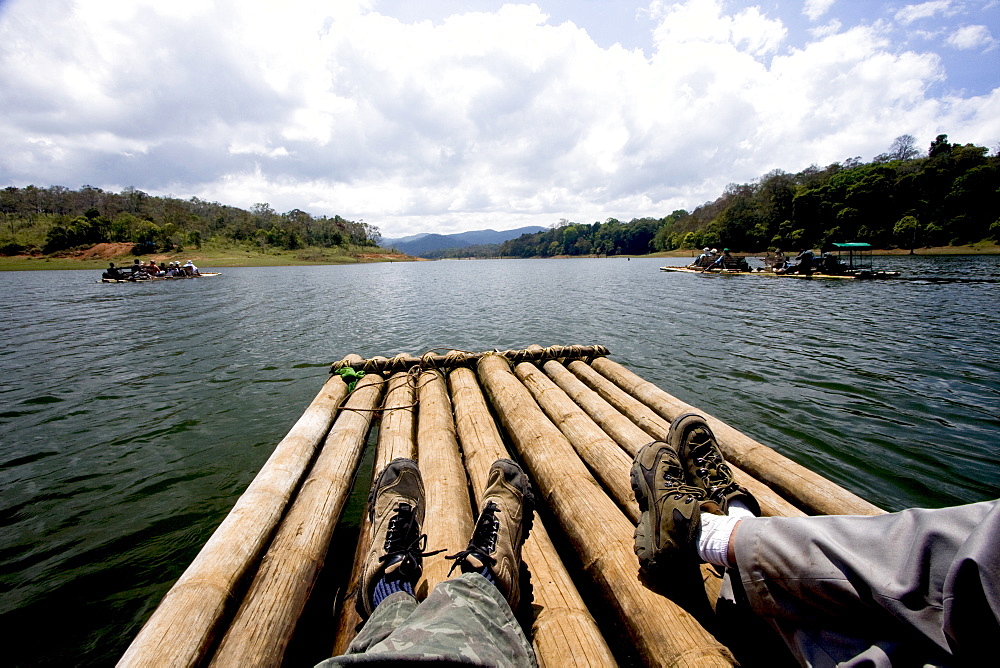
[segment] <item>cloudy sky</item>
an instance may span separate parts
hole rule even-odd
[[[902,134],[915,135],[922,150],[941,132],[955,142],[1000,147],[1000,0],[938,0],[910,3],[891,0],[685,0],[681,1],[539,0],[530,4],[434,0],[0,0],[0,185],[135,187],[148,193],[207,199],[242,207],[266,201],[279,212],[295,209],[371,222],[386,236],[551,224],[563,218],[579,222],[663,215],[717,198],[728,183],[748,182],[775,168],[793,172],[858,156],[868,161]]]

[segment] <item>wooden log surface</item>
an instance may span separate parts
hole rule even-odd
[[[515,374],[529,390],[536,401],[548,417],[568,439],[595,477],[599,479],[611,496],[634,524],[638,522],[640,511],[631,489],[630,478],[632,458],[547,376],[532,363],[519,363],[514,368]]]
[[[383,404],[383,411],[374,460],[372,475],[376,476],[395,458],[416,459],[415,432],[415,390],[411,375],[406,372],[398,372],[389,378]],[[347,595],[342,598],[336,619],[332,657],[345,654],[350,643],[354,638],[361,619],[356,610],[354,596],[358,595],[362,564],[368,553],[371,541],[371,524],[368,518],[368,508],[367,503],[361,517],[358,536],[351,573],[344,590]]]
[[[379,405],[384,387],[381,376],[369,374],[358,382],[325,440],[322,448],[286,516],[283,520],[244,599],[209,665],[221,667],[252,666],[281,666],[285,652],[326,556],[332,534],[350,491],[364,448],[374,409]]]
[[[570,443],[548,419],[510,369],[508,361],[498,356],[485,356],[477,363],[477,375],[499,417],[538,486],[541,498],[547,503],[580,556],[584,569],[600,589],[629,636],[637,652],[650,665],[680,666],[685,665],[734,665],[732,654],[711,635],[685,610],[666,598],[653,593],[638,583],[638,561],[633,552],[633,526],[605,493],[577,456]]]
[[[430,551],[443,549],[447,552],[425,557],[423,564],[423,572],[416,591],[419,599],[425,598],[436,585],[448,578],[453,562],[444,556],[465,549],[471,536],[474,525],[467,478],[460,456],[451,404],[444,378],[440,371],[430,370],[421,373],[418,380],[417,452],[419,464],[425,487],[425,515],[423,530],[427,537],[427,547]]]
[[[725,458],[751,474],[810,514],[845,514],[878,515],[885,511],[831,481],[804,467],[719,420],[681,401],[617,363],[602,357],[593,361],[592,368],[669,421],[689,411],[703,415],[715,434]]]
[[[558,554],[539,515],[536,511],[533,516],[533,526],[522,547],[522,559],[529,568],[533,596],[532,607],[534,614],[529,634],[539,665],[543,668],[550,666],[614,666],[617,662]],[[499,458],[510,457],[490,413],[474,373],[469,368],[456,368],[449,373],[448,380],[458,435],[475,498],[476,507],[480,508],[490,466]]]
[[[425,441],[446,455],[418,455],[425,481],[443,482],[445,510],[427,508],[431,532],[438,533],[434,519],[453,519],[461,487],[469,524],[427,548],[461,549],[471,532],[474,510],[469,505],[466,469],[475,494],[481,494],[490,463],[506,451],[473,370],[457,366],[475,361],[481,382],[544,500],[579,555],[585,571],[601,589],[644,660],[652,664],[725,665],[732,657],[684,610],[639,585],[629,526],[635,522],[626,476],[636,449],[648,441],[665,439],[671,420],[688,411],[704,415],[739,481],[751,489],[767,515],[804,515],[771,487],[813,514],[880,514],[883,510],[675,397],[607,358],[603,346],[568,346],[497,352],[362,359],[354,354],[333,365],[364,369],[400,369],[389,383],[374,470],[375,474],[396,455],[417,458],[413,449],[417,433],[415,380],[424,375],[430,388],[420,399],[420,414],[426,409]],[[338,483],[324,474],[304,484],[294,503],[289,501],[325,434],[334,439],[330,426],[346,394],[346,383],[332,376],[283,440],[204,548],[166,596],[120,660],[119,666],[171,665],[191,666],[203,663],[220,629],[273,534],[272,545],[213,661],[213,665],[277,665],[322,564],[336,518],[329,511],[336,494],[325,496],[315,488]],[[541,665],[611,665],[614,659],[536,515],[535,529],[524,546],[524,560],[532,568],[536,615],[530,634]],[[352,599],[339,616],[334,655],[345,651],[357,621]],[[367,553],[367,516],[362,521],[358,555]],[[450,368],[451,399],[440,372],[426,372],[431,367]],[[380,376],[370,375],[359,383],[359,390],[381,384]],[[604,493],[583,461],[598,473],[614,501]],[[370,422],[373,413],[347,411],[360,419]],[[458,451],[459,438],[465,458],[464,469]],[[509,367],[516,362],[519,382]]]
[[[569,346],[552,346],[545,348],[534,346],[530,349],[499,351],[473,352],[453,350],[445,354],[426,353],[418,358],[404,353],[391,358],[378,357],[367,360],[359,360],[355,355],[331,364],[330,373],[336,373],[339,369],[349,367],[358,370],[379,372],[381,373],[408,370],[413,367],[421,369],[448,369],[471,364],[486,355],[501,355],[513,362],[533,361],[538,362],[550,359],[586,359],[609,354],[608,349],[600,345],[588,346],[573,345]]]
[[[250,568],[256,564],[314,454],[333,422],[338,407],[347,395],[347,385],[338,377],[331,377],[285,437],[278,443],[272,454],[230,512],[193,561],[169,591],[119,661],[118,666],[194,666],[201,662],[219,629],[218,625],[228,605],[235,603],[234,590]]]
[[[640,447],[656,438],[642,429],[622,411],[618,409],[589,387],[561,363],[557,361],[547,361],[543,366],[544,372],[607,433],[633,458]]]
[[[546,373],[553,377],[561,387],[571,388],[575,396],[589,412],[601,416],[605,424],[612,424],[615,434],[624,439],[617,442],[633,457],[640,447],[651,440],[667,441],[670,423],[586,364],[575,362],[569,364],[572,373],[556,362],[546,363]],[[744,486],[754,495],[761,507],[763,515],[794,517],[807,515],[767,486],[744,471],[732,462],[728,462],[738,483]],[[617,413],[632,425],[631,429],[610,417],[611,412]]]

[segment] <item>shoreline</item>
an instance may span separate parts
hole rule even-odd
[[[204,248],[188,252],[155,253],[136,256],[117,248],[94,248],[48,256],[0,256],[0,271],[65,270],[103,270],[111,260],[127,268],[134,258],[163,262],[192,260],[198,267],[215,268],[334,265],[386,262],[425,262],[434,260],[385,251],[381,252],[339,251],[335,249],[308,248],[297,251],[263,252],[229,248],[223,249]],[[918,248],[911,254],[922,256],[1000,255],[1000,244],[981,242],[967,245]],[[696,249],[685,249],[637,255],[602,256],[606,258],[642,258],[695,257],[700,252]],[[872,256],[890,256],[911,255],[909,249],[874,249]],[[556,256],[550,259],[594,258],[598,255]],[[762,253],[733,253],[741,257],[760,257]],[[541,259],[537,258],[467,258],[472,259]]]
[[[353,247],[349,249],[337,248],[308,248],[291,251],[254,251],[230,247],[214,247],[208,243],[199,249],[132,255],[132,243],[102,243],[89,248],[50,255],[30,255],[0,256],[0,271],[65,270],[105,270],[110,262],[126,269],[136,259],[148,262],[192,261],[200,268],[296,266],[356,264],[364,263],[417,261],[421,259],[377,248]]]

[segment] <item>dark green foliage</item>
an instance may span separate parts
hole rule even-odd
[[[560,225],[542,232],[526,234],[505,242],[498,247],[486,246],[488,252],[507,257],[539,257],[597,255],[632,255],[645,254],[654,250],[654,238],[659,230],[670,222],[669,217],[661,219],[648,218],[634,219],[626,224],[610,217],[605,223],[578,224],[563,220]],[[474,246],[460,249],[462,257],[481,256],[473,253]]]
[[[712,246],[750,252],[780,248],[786,251],[824,246],[837,241],[865,241],[877,247],[906,247],[967,243],[1000,236],[1000,156],[987,156],[987,149],[973,144],[951,144],[946,135],[939,135],[931,145],[926,158],[915,158],[914,139],[905,135],[896,139],[889,151],[867,164],[855,157],[822,169],[813,167],[793,175],[777,170],[750,184],[731,184],[718,200],[706,204],[660,228],[656,236],[658,250]]]
[[[65,223],[57,222],[48,231],[43,252],[49,253],[74,247],[95,244],[104,241],[108,231],[109,225],[104,219],[97,217],[91,217],[84,215]]]
[[[28,247],[17,243],[7,243],[0,246],[0,255],[5,256],[10,256],[19,255],[28,251]]]
[[[25,245],[18,235],[22,229],[38,224],[45,225],[44,253],[48,253],[104,242],[131,242],[144,251],[180,249],[184,243],[199,249],[205,239],[227,239],[260,246],[293,250],[308,246],[330,247],[347,245],[376,246],[380,236],[378,228],[363,222],[350,221],[339,217],[316,217],[297,209],[280,215],[265,203],[254,205],[249,211],[195,198],[188,200],[152,196],[130,187],[119,193],[107,192],[91,186],[84,186],[77,192],[58,185],[43,190],[32,185],[22,188],[10,186],[0,191],[0,245],[8,249]]]

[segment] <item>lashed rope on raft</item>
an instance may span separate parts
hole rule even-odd
[[[573,345],[569,346],[552,346],[540,349],[498,350],[474,352],[451,350],[443,354],[431,350],[418,357],[404,353],[391,358],[381,357],[358,361],[351,361],[346,358],[332,364],[330,370],[331,375],[343,368],[351,368],[358,371],[386,373],[416,369],[447,369],[469,365],[488,355],[500,355],[512,363],[529,362],[542,362],[555,359],[582,359],[589,362],[594,358],[607,356],[611,353],[605,346],[597,345],[588,346]]]

